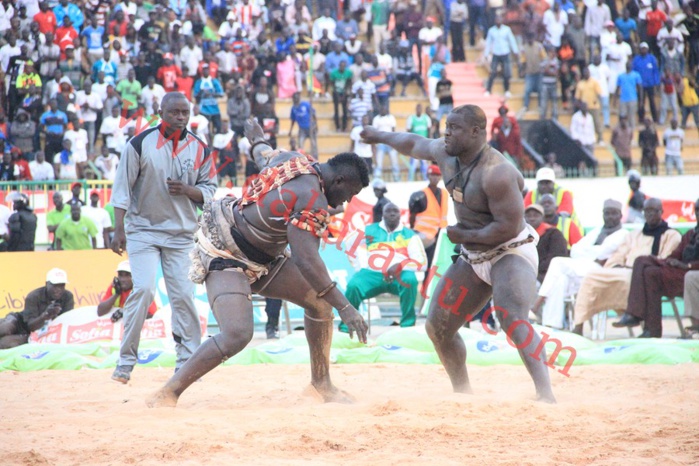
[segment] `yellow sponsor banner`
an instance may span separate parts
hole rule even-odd
[[[19,312],[23,310],[26,295],[33,290],[45,285],[47,272],[55,266],[67,272],[68,282],[66,288],[73,293],[76,308],[87,306],[95,306],[100,302],[103,295],[116,273],[117,264],[128,257],[115,255],[111,250],[88,250],[84,251],[47,251],[25,252],[8,252],[0,254],[0,318],[11,312]]]

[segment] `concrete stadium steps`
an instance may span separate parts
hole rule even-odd
[[[498,115],[497,110],[501,105],[502,99],[496,96],[492,95],[488,97],[484,96],[485,89],[483,85],[483,80],[479,77],[477,64],[473,63],[452,63],[446,66],[447,72],[447,76],[453,83],[452,90],[456,106],[467,104],[475,104],[483,108],[488,121],[491,121]]]

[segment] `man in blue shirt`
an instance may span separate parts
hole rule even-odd
[[[101,59],[104,55],[103,44],[102,38],[106,29],[102,26],[99,26],[96,15],[91,18],[91,24],[84,29],[81,33],[81,36],[86,38],[87,44],[88,52],[94,61]]]
[[[632,39],[632,34],[637,35],[637,24],[635,20],[630,17],[630,13],[628,9],[624,7],[622,17],[617,18],[615,22],[616,27],[621,33],[624,41],[630,44]]]
[[[280,56],[283,54],[290,54],[290,47],[295,44],[294,38],[289,28],[285,28],[282,33],[282,37],[277,38],[275,42],[276,51],[278,56]]]
[[[633,58],[633,70],[637,72],[641,76],[643,91],[640,99],[640,103],[638,110],[639,121],[643,121],[645,114],[645,103],[646,97],[649,101],[651,114],[654,122],[658,123],[658,115],[655,102],[655,88],[660,85],[660,71],[657,60],[652,54],[649,54],[649,45],[645,42],[640,43],[640,55]]]
[[[338,42],[334,42],[332,51],[326,55],[325,68],[328,76],[335,70],[339,68],[341,61],[345,61],[348,66],[354,62],[342,49],[342,43]]]
[[[80,30],[84,22],[84,16],[80,8],[76,4],[72,3],[69,4],[68,0],[60,0],[59,5],[56,5],[53,10],[58,25],[63,24],[64,17],[68,16],[70,19],[74,28],[78,31]]]
[[[490,95],[493,82],[497,74],[499,64],[502,68],[505,93],[505,97],[510,98],[511,94],[509,91],[509,81],[511,74],[510,55],[519,53],[516,40],[511,30],[508,26],[502,25],[502,17],[496,16],[494,26],[489,29],[487,34],[485,47],[484,56],[492,55],[490,75],[487,84],[486,96]]]
[[[53,165],[53,159],[55,154],[60,153],[63,149],[63,138],[68,123],[67,114],[57,109],[57,100],[53,97],[49,102],[50,109],[42,114],[40,118],[40,130],[45,132],[45,146],[44,150],[46,160]]]
[[[104,81],[109,84],[116,86],[116,81],[118,69],[117,64],[110,60],[111,56],[111,52],[109,47],[109,43],[105,43],[103,47],[103,57],[94,63],[92,67],[92,77],[93,81],[97,81],[98,79],[99,72],[104,72]]]
[[[346,14],[341,20],[336,23],[336,28],[335,33],[338,40],[346,41],[349,40],[351,35],[358,35],[359,29],[356,21]]]
[[[200,105],[200,113],[213,123],[215,130],[215,134],[220,133],[221,125],[221,118],[220,111],[217,99],[223,95],[223,89],[218,79],[211,77],[209,66],[206,62],[202,67],[202,77],[195,82],[193,93],[194,97]]]
[[[640,74],[632,69],[632,63],[627,61],[626,68],[626,72],[618,76],[617,81],[617,88],[614,96],[619,100],[619,115],[628,117],[629,125],[633,131],[635,127],[636,121],[636,113],[638,110],[639,95],[643,94],[642,81]]]
[[[293,105],[290,113],[291,125],[289,133],[290,138],[292,135],[293,129],[295,124],[298,124],[299,128],[298,140],[299,146],[302,150],[306,139],[311,139],[311,142],[313,142],[312,134],[311,133],[312,121],[315,116],[315,112],[310,103],[305,101],[303,102],[300,101],[300,93],[296,92],[293,96]]]

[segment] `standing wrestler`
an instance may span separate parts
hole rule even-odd
[[[160,262],[172,313],[172,331],[176,346],[176,371],[193,353],[201,342],[201,329],[199,315],[193,300],[193,284],[188,280],[187,271],[191,263],[189,257],[197,224],[197,207],[213,197],[217,186],[216,178],[206,146],[199,138],[186,129],[190,114],[189,102],[182,92],[170,92],[162,98],[160,114],[163,122],[156,127],[143,131],[129,141],[122,154],[115,178],[111,201],[115,215],[115,229],[111,249],[119,255],[126,249],[128,253],[134,287],[124,306],[124,328],[118,364],[112,376],[113,380],[126,384],[138,359],[138,349],[141,331],[156,290],[156,274]]]
[[[219,334],[207,340],[168,382],[147,401],[149,406],[174,406],[182,393],[189,385],[244,348],[253,337],[252,293],[289,301],[304,308],[304,326],[310,349],[312,385],[325,401],[350,402],[351,397],[332,385],[329,374],[329,357],[333,326],[333,308],[337,309],[351,336],[355,331],[360,341],[366,342],[367,324],[331,279],[319,254],[320,239],[326,232],[329,207],[336,208],[359,193],[370,182],[366,162],[353,153],[343,153],[322,164],[298,152],[273,151],[264,138],[263,130],[254,120],[246,123],[245,137],[253,144],[250,151],[255,162],[262,169],[240,200],[229,197],[206,204],[196,237],[197,246],[192,255],[193,265],[189,275],[192,280],[206,285],[208,300],[221,330]]]
[[[367,126],[361,135],[367,143],[388,145],[413,158],[436,162],[441,169],[447,190],[453,199],[458,223],[447,228],[448,237],[453,243],[462,245],[459,259],[445,272],[433,295],[444,298],[431,300],[426,329],[451,380],[455,392],[470,392],[471,388],[465,364],[466,355],[465,345],[457,330],[482,308],[492,295],[499,320],[516,346],[534,382],[539,400],[554,403],[555,399],[551,389],[545,354],[536,354],[540,339],[538,335],[530,333],[528,325],[524,325],[529,307],[534,298],[538,259],[536,248],[537,233],[525,224],[521,196],[524,185],[522,175],[499,152],[487,145],[486,116],[482,109],[474,105],[462,105],[448,115],[444,139],[431,140],[413,134],[381,132]],[[468,290],[464,299],[462,290]]]

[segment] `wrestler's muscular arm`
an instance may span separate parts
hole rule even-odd
[[[486,196],[488,209],[493,217],[493,221],[484,227],[477,229],[469,229],[468,225],[459,224],[447,227],[447,233],[450,240],[458,244],[476,244],[494,247],[514,238],[518,235],[524,226],[524,210],[521,193],[521,188],[523,181],[521,176],[514,167],[508,164],[502,164],[488,168],[483,174],[482,185]]]
[[[360,135],[365,143],[370,144],[385,144],[390,146],[399,152],[410,157],[422,160],[437,161],[437,156],[441,150],[443,153],[444,143],[444,139],[429,139],[410,133],[400,133],[379,131],[371,126],[365,126]]]
[[[287,228],[287,237],[291,250],[291,258],[306,280],[317,293],[326,289],[332,282],[326,267],[319,254],[320,238],[310,232],[293,225],[290,221]],[[309,177],[303,176],[293,180],[285,185],[286,189],[294,193],[292,197],[294,204],[290,209],[292,213],[316,209],[328,210],[328,203],[317,180],[310,187],[308,181]],[[359,341],[366,343],[366,336],[367,326],[363,319],[357,311],[349,302],[337,287],[333,287],[324,297],[315,299],[322,299],[338,310],[340,317],[350,330],[350,337],[356,330]]]

